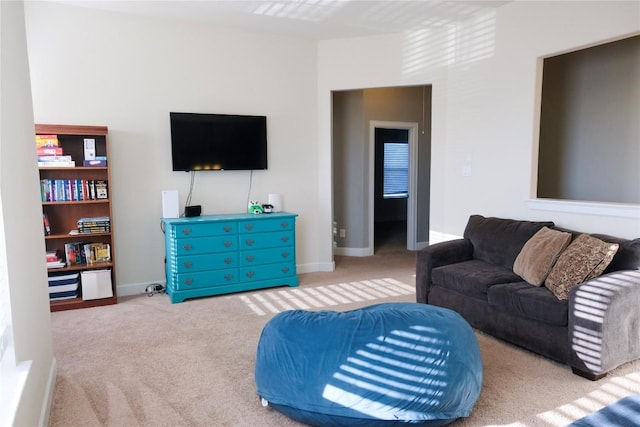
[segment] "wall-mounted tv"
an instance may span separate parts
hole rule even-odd
[[[267,170],[267,124],[266,116],[170,112],[172,160],[173,171],[226,170]]]

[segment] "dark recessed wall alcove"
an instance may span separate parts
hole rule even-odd
[[[620,203],[640,203],[640,35],[544,59],[539,148],[537,197],[541,198]]]

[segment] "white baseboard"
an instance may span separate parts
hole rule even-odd
[[[163,279],[162,281],[152,281],[148,282],[138,283],[119,285],[117,288],[117,292],[118,296],[130,296],[135,295],[144,294],[147,286],[151,284],[161,284],[166,287],[166,283]]]
[[[297,270],[297,273],[301,273],[324,272],[333,272],[335,269],[335,264],[333,261],[329,263],[319,263],[299,264],[296,266]]]
[[[373,251],[369,248],[352,248],[336,247],[332,250],[334,255],[343,256],[351,256],[358,257],[373,256]]]
[[[55,388],[56,383],[57,371],[57,359],[53,356],[49,372],[45,393],[45,397],[41,411],[39,426],[44,427],[48,426]]]

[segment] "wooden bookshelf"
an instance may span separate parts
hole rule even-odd
[[[106,243],[110,244],[111,262],[106,262],[68,265],[64,267],[47,269],[49,274],[82,272],[89,270],[110,269],[113,297],[83,300],[81,283],[78,288],[78,296],[70,299],[57,300],[50,303],[51,311],[56,311],[117,304],[115,255],[114,240],[114,225],[111,202],[112,198],[108,128],[103,126],[62,125],[55,124],[35,124],[35,135],[57,135],[59,145],[63,150],[63,155],[70,155],[76,167],[62,166],[53,166],[39,167],[40,180],[65,180],[106,181],[108,185],[107,198],[82,200],[78,197],[71,196],[69,200],[46,201],[46,196],[41,194],[43,214],[47,216],[50,229],[50,233],[45,236],[46,251],[56,251],[62,260],[66,262],[65,244],[75,242],[98,243]],[[110,217],[110,228],[108,232],[71,234],[72,230],[77,230],[78,218]],[[95,139],[96,156],[103,156],[107,158],[107,166],[83,167],[84,155],[84,138]]]

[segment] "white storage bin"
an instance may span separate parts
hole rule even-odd
[[[107,269],[102,270],[90,270],[81,272],[82,300],[89,300],[113,297],[113,293],[111,279],[111,270]]]

